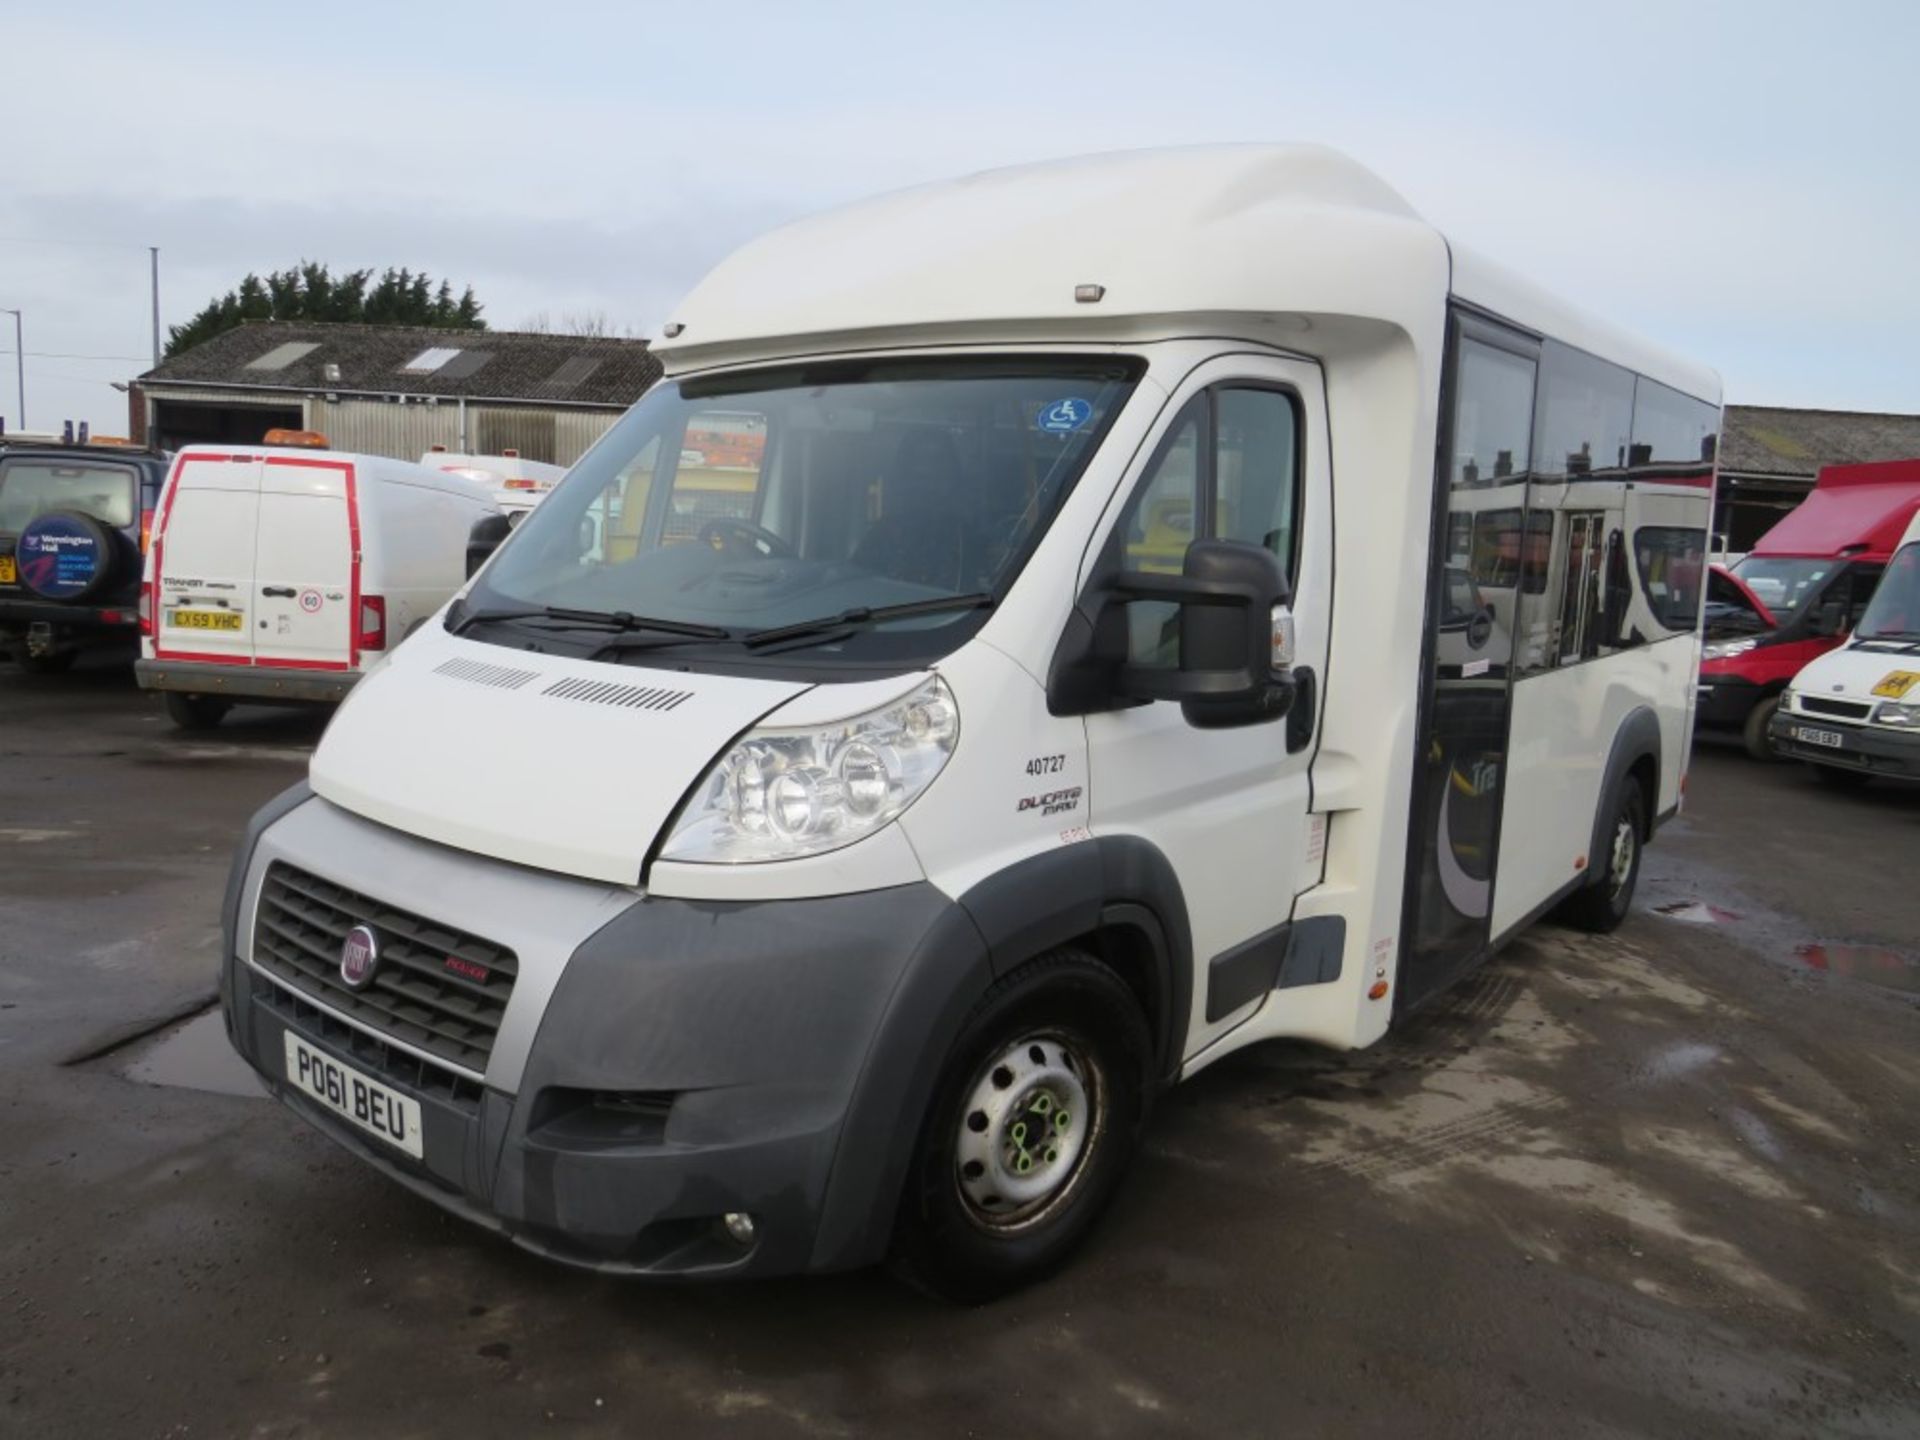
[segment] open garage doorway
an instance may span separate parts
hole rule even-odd
[[[177,450],[190,444],[260,444],[268,430],[275,428],[302,429],[304,419],[301,407],[155,400],[154,407],[153,441],[160,449]]]

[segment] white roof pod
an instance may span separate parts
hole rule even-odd
[[[732,361],[885,342],[1056,339],[1068,325],[1077,338],[1135,341],[1176,334],[1219,333],[1284,344],[1288,333],[1378,320],[1417,337],[1436,334],[1446,293],[1615,360],[1698,397],[1719,395],[1714,374],[1584,315],[1491,263],[1453,247],[1380,177],[1338,151],[1316,145],[1247,144],[1114,153],[998,170],[906,190],[803,219],[746,244],[710,272],[676,309],[654,347],[669,374]]]

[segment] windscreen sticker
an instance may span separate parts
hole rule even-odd
[[[1093,407],[1090,401],[1079,397],[1066,397],[1041,407],[1036,422],[1039,429],[1047,433],[1067,434],[1079,430],[1092,418]]]
[[[1901,671],[1895,670],[1884,677],[1873,687],[1872,695],[1901,700],[1916,684],[1920,684],[1920,672]]]

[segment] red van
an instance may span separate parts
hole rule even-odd
[[[1804,665],[1840,644],[1865,610],[1886,564],[1920,505],[1920,459],[1823,468],[1809,497],[1767,532],[1730,571],[1716,568],[1709,581],[1695,719],[1697,726],[1740,731],[1749,754],[1759,759],[1774,758],[1768,727],[1781,692]]]

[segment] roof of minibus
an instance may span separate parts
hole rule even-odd
[[[1313,316],[1351,316],[1390,323],[1424,344],[1436,340],[1446,292],[1529,330],[1549,335],[1717,404],[1718,376],[1580,312],[1475,254],[1453,247],[1382,179],[1344,154],[1319,145],[1247,144],[1119,152],[996,170],[883,195],[793,222],[742,246],[710,272],[678,306],[655,350],[670,373],[740,359],[879,344],[1080,338],[1121,343],[1176,333],[1228,333],[1305,350]],[[1075,298],[1084,286],[1104,287],[1097,301]]]
[[[1809,497],[1757,540],[1749,554],[1782,557],[1830,558],[1846,552],[1868,558],[1886,558],[1906,540],[1920,534],[1920,459],[1823,468]]]

